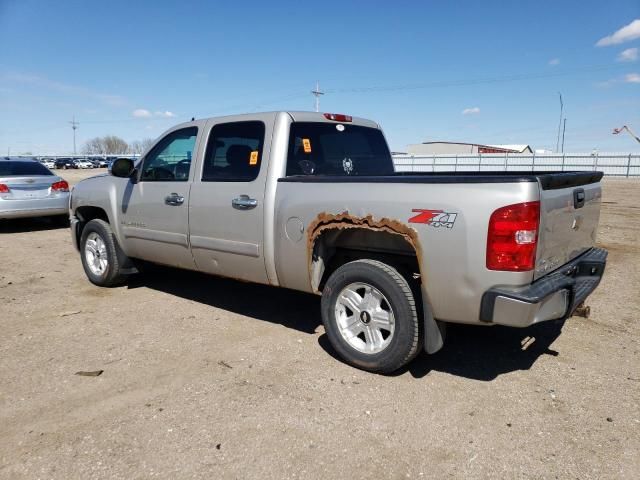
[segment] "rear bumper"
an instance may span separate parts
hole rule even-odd
[[[69,193],[49,198],[23,200],[0,200],[0,219],[22,218],[59,215],[68,214]]]
[[[499,287],[488,290],[483,296],[481,304],[480,319],[483,322],[518,327],[524,327],[547,320],[563,319],[571,316],[575,310],[595,289],[599,284],[605,269],[607,256],[607,250],[594,248],[566,264],[555,272],[548,275],[527,286],[515,288]]]

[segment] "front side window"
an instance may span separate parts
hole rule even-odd
[[[204,162],[202,178],[202,182],[223,181],[249,182],[256,179],[259,174],[263,150],[265,130],[265,123],[258,121],[248,121],[219,124],[214,126],[209,137]]]
[[[197,136],[197,127],[190,127],[170,133],[159,142],[144,159],[140,181],[187,181],[188,179]]]
[[[287,176],[300,175],[338,175],[342,176],[373,175],[389,175],[394,173],[393,160],[382,133],[379,129],[348,124],[339,124],[314,122],[296,122],[291,125],[289,146],[286,172]]]

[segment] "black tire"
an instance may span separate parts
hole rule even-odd
[[[126,279],[127,275],[122,273],[122,266],[125,262],[127,258],[123,253],[118,245],[112,230],[109,224],[103,220],[99,219],[95,219],[88,222],[82,231],[80,243],[80,251],[82,263],[85,273],[90,281],[97,286],[110,287],[121,285]],[[104,243],[106,252],[107,266],[102,274],[97,274],[92,271],[88,264],[86,252],[86,247],[87,239],[93,232],[100,237]]]
[[[321,307],[323,323],[331,345],[345,362],[355,367],[368,371],[386,374],[396,371],[411,361],[419,352],[422,342],[422,327],[412,289],[406,279],[394,268],[380,261],[364,259],[350,262],[340,267],[332,273],[325,285],[322,296]],[[355,283],[364,283],[374,287],[382,293],[395,318],[395,329],[390,341],[384,349],[376,353],[365,353],[350,345],[340,331],[335,312],[338,297],[344,288]]]

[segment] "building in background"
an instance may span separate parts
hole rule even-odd
[[[491,145],[457,142],[447,142],[442,141],[438,142],[426,142],[419,144],[409,144],[407,153],[410,155],[421,155],[472,154],[509,153],[534,153],[529,145]]]

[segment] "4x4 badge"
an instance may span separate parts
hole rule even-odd
[[[445,212],[441,210],[412,209],[412,212],[418,214],[408,219],[409,223],[417,223],[426,224],[435,227],[440,227],[453,228],[457,215],[457,213]]]

